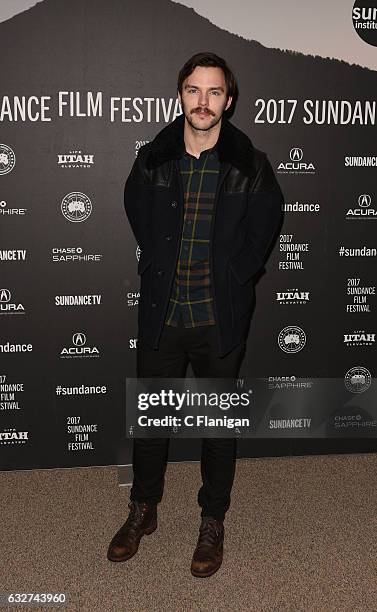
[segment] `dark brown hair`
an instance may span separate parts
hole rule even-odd
[[[178,77],[177,90],[182,96],[182,89],[184,80],[194,71],[197,66],[212,67],[218,67],[223,70],[226,87],[226,94],[228,98],[231,96],[233,97],[232,103],[226,114],[231,114],[238,95],[238,88],[235,76],[224,59],[211,52],[201,52],[195,54],[188,60],[186,62],[180,71]]]

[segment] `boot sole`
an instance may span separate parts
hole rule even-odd
[[[191,574],[195,577],[204,578],[212,576],[215,573],[219,570],[221,566],[223,561],[223,556],[218,566],[216,568],[209,571],[205,573],[203,572],[196,572],[191,568]],[[223,548],[222,550],[222,556],[223,554]]]
[[[209,577],[216,573],[220,568],[222,564],[221,562],[220,565],[214,569],[208,572],[204,573],[198,573],[191,569],[191,573],[194,577],[203,578]]]
[[[141,535],[136,549],[133,553],[127,556],[123,557],[120,557],[112,558],[108,553],[107,558],[108,560],[114,562],[123,562],[128,560],[132,558],[138,551],[140,543],[141,538],[145,535],[149,535],[153,533],[157,528],[157,522],[149,528],[145,530],[144,531]]]

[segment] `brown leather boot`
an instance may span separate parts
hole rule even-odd
[[[221,565],[223,558],[224,527],[223,522],[209,516],[203,516],[199,531],[200,531],[197,545],[193,555],[191,567],[191,573],[196,577],[208,577],[215,573]]]
[[[133,500],[128,504],[130,512],[126,521],[113,538],[109,546],[107,557],[110,561],[125,561],[131,558],[137,552],[141,538],[144,534],[148,535],[154,532],[157,527],[157,505],[144,502],[140,502]]]

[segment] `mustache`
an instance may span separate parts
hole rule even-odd
[[[202,113],[204,112],[208,114],[213,116],[215,115],[212,111],[207,108],[199,107],[197,107],[191,111],[191,114],[196,113]]]

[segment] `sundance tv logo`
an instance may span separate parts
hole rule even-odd
[[[290,161],[280,162],[277,168],[277,173],[282,174],[315,174],[315,167],[313,163],[309,162],[304,159],[304,154],[303,149],[297,147],[293,147],[290,151],[289,155]]]

